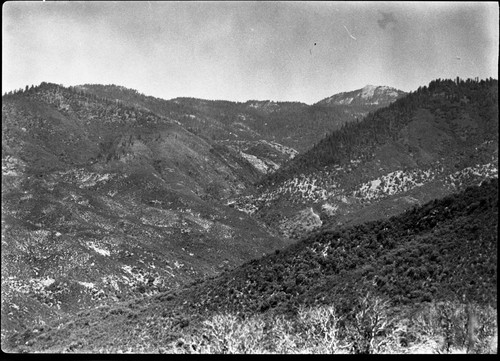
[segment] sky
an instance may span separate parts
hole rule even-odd
[[[144,94],[166,99],[185,97],[239,101],[255,100],[298,101],[311,104],[337,93],[361,88],[366,85],[386,85],[409,92],[438,78],[498,78],[499,30],[499,11],[497,2],[240,2],[12,2],[2,3],[2,93],[45,81],[70,86],[87,83],[114,84],[135,89]]]

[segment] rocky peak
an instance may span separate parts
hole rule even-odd
[[[320,105],[341,105],[374,106],[386,106],[406,94],[405,92],[388,86],[377,86],[369,84],[360,89],[348,92],[339,93],[324,99],[317,103]]]

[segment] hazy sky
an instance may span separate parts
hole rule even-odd
[[[243,101],[252,99],[315,102],[339,92],[357,89],[367,84],[392,86],[409,92],[437,78],[498,77],[499,27],[498,3],[458,3],[322,2],[9,2],[3,4],[2,21],[2,93],[44,81],[62,84],[66,86],[87,83],[116,84],[136,89],[144,94],[169,99],[182,96]]]

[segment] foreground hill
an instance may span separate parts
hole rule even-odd
[[[259,174],[246,159],[230,149],[197,136],[173,120],[169,120],[143,108],[47,83],[2,98],[2,339],[7,332],[46,322],[91,306],[112,303],[135,294],[151,294],[179,286],[283,247],[288,242],[272,235],[271,231],[245,214],[224,206],[222,200],[239,194],[258,179]]]
[[[386,107],[369,114],[362,121],[348,123],[319,142],[309,150],[283,165],[278,171],[263,178],[260,182],[261,187],[257,195],[243,196],[232,201],[235,207],[261,218],[271,225],[280,229],[281,233],[290,237],[298,237],[328,221],[335,221],[339,224],[368,221],[397,214],[411,207],[462,189],[498,174],[498,80],[477,80],[436,80]]]
[[[195,283],[181,290],[83,312],[77,317],[15,335],[2,346],[4,350],[39,352],[228,352],[463,352],[488,352],[494,340],[497,296],[498,178],[483,184],[412,209],[396,217],[351,227],[340,228],[329,226],[282,251],[248,263],[214,278]],[[474,316],[478,325],[465,327]]]

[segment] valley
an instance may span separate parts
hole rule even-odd
[[[349,308],[370,292],[400,311],[399,316],[431,301],[463,302],[456,295],[465,294],[489,322],[496,297],[496,234],[498,206],[498,81],[490,78],[485,80],[436,80],[409,94],[386,86],[367,86],[359,90],[336,94],[312,105],[297,102],[249,101],[243,103],[189,98],[159,99],[116,85],[86,84],[70,87],[46,83],[2,96],[2,349],[18,352],[112,352],[129,349],[133,352],[186,352],[187,339],[197,340],[196,328],[218,315],[277,317],[336,303],[337,316],[355,312]],[[84,336],[83,328],[92,327],[96,336]],[[484,338],[492,338],[493,326],[489,325]],[[347,295],[346,289],[356,290],[356,295]]]

